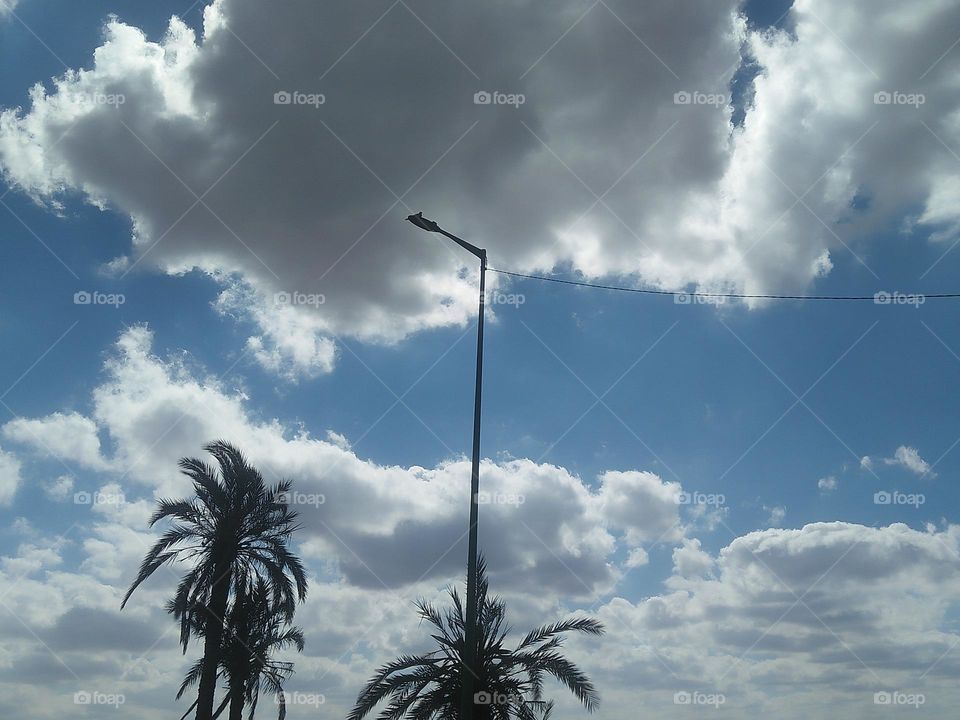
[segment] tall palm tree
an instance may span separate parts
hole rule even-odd
[[[286,712],[283,682],[294,673],[292,662],[273,660],[271,656],[276,651],[292,647],[301,653],[304,646],[303,630],[291,626],[283,614],[272,605],[269,587],[260,579],[240,596],[242,604],[238,602],[236,606],[239,610],[235,631],[228,634],[224,650],[230,697],[230,720],[240,720],[245,702],[250,706],[249,718],[254,718],[261,690],[273,693],[279,705],[279,720],[284,720]]]
[[[600,622],[587,618],[576,618],[542,626],[526,634],[513,650],[506,648],[504,642],[507,632],[505,603],[498,597],[489,597],[485,563],[481,557],[478,566],[478,650],[476,656],[477,677],[474,682],[477,717],[499,720],[547,720],[553,704],[543,699],[543,684],[546,676],[551,676],[567,687],[591,713],[598,707],[599,697],[590,679],[560,652],[565,632],[579,632],[599,636],[605,631]],[[363,720],[381,701],[390,700],[379,716],[380,720],[458,720],[463,661],[465,621],[464,608],[456,589],[450,589],[452,606],[443,613],[423,600],[417,601],[420,617],[432,625],[438,649],[423,655],[404,655],[380,668],[360,693],[347,720]]]
[[[287,480],[268,488],[259,472],[249,464],[239,449],[223,441],[216,441],[204,447],[217,461],[217,469],[196,458],[182,458],[179,463],[182,472],[193,480],[195,499],[160,499],[150,522],[151,527],[164,518],[174,522],[142,560],[138,575],[123,599],[122,608],[137,587],[163,565],[183,559],[192,565],[182,579],[170,604],[181,623],[181,643],[184,649],[197,628],[203,627],[204,649],[200,669],[196,720],[211,720],[229,598],[234,582],[262,576],[269,584],[273,607],[287,619],[292,619],[297,599],[302,602],[306,598],[307,582],[301,561],[287,549],[291,535],[297,528],[295,514],[283,500],[292,486]]]
[[[228,617],[228,628],[224,635],[220,676],[226,679],[227,693],[214,715],[215,719],[229,703],[229,720],[240,720],[245,704],[250,706],[249,718],[254,717],[261,691],[273,693],[279,706],[279,720],[284,720],[286,712],[283,684],[294,672],[292,662],[272,660],[274,652],[292,647],[302,652],[304,645],[303,633],[299,628],[290,626],[285,617],[272,606],[270,589],[265,581],[258,579],[254,585],[238,589]],[[188,688],[197,683],[202,669],[202,660],[198,660],[190,669],[185,677],[177,695],[178,700]],[[204,627],[198,623],[194,630],[195,634],[203,635]]]

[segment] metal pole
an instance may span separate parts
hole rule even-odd
[[[479,308],[478,325],[474,421],[472,457],[467,584],[464,668],[462,683],[461,720],[472,720],[474,716],[474,682],[477,677],[476,667],[478,635],[477,626],[478,618],[477,595],[478,535],[478,510],[481,412],[485,279],[487,259],[484,249],[481,256]]]
[[[442,234],[472,254],[480,260],[480,281],[474,419],[471,477],[466,611],[464,639],[465,646],[462,659],[461,698],[460,720],[471,720],[475,717],[474,688],[478,673],[476,672],[478,643],[477,573],[478,559],[478,511],[482,377],[484,315],[485,297],[485,275],[487,267],[487,252],[444,230],[435,222],[426,218],[419,212],[406,217],[408,221],[424,231]]]

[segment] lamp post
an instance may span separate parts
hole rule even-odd
[[[469,526],[465,642],[465,650],[463,661],[461,707],[461,720],[472,720],[474,716],[474,687],[477,647],[477,575],[478,553],[477,542],[481,408],[485,277],[487,259],[486,250],[478,248],[441,228],[436,222],[423,218],[422,213],[408,216],[407,220],[423,230],[444,235],[472,254],[480,260],[479,303],[474,416]]]

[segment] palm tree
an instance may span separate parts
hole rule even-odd
[[[182,472],[193,480],[195,499],[160,499],[150,522],[150,527],[168,517],[174,523],[157,541],[142,561],[138,575],[123,599],[122,608],[138,586],[164,564],[184,560],[193,564],[178,585],[175,596],[168,606],[181,622],[181,643],[185,651],[191,636],[203,627],[204,649],[200,669],[196,720],[212,720],[214,699],[231,587],[238,581],[241,586],[255,577],[264,578],[269,585],[272,605],[287,620],[292,619],[297,601],[304,601],[307,590],[307,581],[301,561],[287,549],[291,535],[297,528],[295,514],[283,500],[292,486],[287,480],[268,488],[262,477],[237,448],[223,441],[216,441],[203,448],[216,458],[218,469],[196,458],[182,458],[179,463]]]
[[[284,720],[286,712],[283,684],[293,673],[293,662],[272,660],[273,652],[293,647],[302,652],[304,645],[303,633],[299,628],[290,626],[285,617],[272,606],[270,587],[260,578],[252,586],[237,589],[233,605],[228,615],[228,627],[224,637],[220,676],[226,678],[227,693],[214,715],[215,719],[229,705],[229,720],[240,720],[244,706],[250,704],[249,718],[254,717],[261,691],[273,693],[279,706],[279,720]],[[178,700],[188,688],[198,681],[202,668],[202,660],[198,660],[187,673],[177,695]],[[193,632],[203,635],[204,627],[198,623]]]
[[[293,674],[293,662],[270,659],[275,651],[292,647],[301,653],[305,644],[301,628],[290,626],[284,615],[273,607],[269,587],[260,579],[242,595],[242,604],[236,625],[237,631],[228,635],[224,651],[230,697],[230,720],[240,720],[245,702],[250,704],[250,718],[254,717],[261,690],[273,693],[279,705],[279,720],[284,720],[286,712],[283,682]]]
[[[590,679],[560,652],[564,634],[572,631],[598,636],[604,633],[602,623],[588,618],[576,618],[542,626],[529,632],[512,651],[504,646],[504,640],[508,632],[505,603],[498,597],[489,597],[485,563],[481,557],[478,566],[478,639],[476,691],[477,717],[501,720],[547,720],[553,704],[543,699],[543,683],[546,676],[551,676],[566,686],[591,713],[598,707],[599,697]],[[459,720],[459,710],[465,623],[464,608],[456,589],[450,589],[452,606],[443,613],[423,600],[417,602],[420,617],[431,624],[438,649],[423,655],[404,655],[380,668],[360,693],[347,720],[362,720],[382,701],[389,698],[389,703],[378,716],[380,720]]]

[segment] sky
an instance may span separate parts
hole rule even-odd
[[[960,330],[955,319],[960,279],[960,6],[948,0],[669,1],[449,2],[382,0],[370,3],[5,0],[0,7],[0,337],[0,713],[36,716],[170,718],[177,686],[199,647],[182,656],[163,604],[177,581],[176,568],[150,579],[121,613],[119,604],[156,532],[147,526],[156,499],[189,493],[175,463],[219,437],[238,444],[269,479],[292,479],[303,524],[296,541],[312,583],[297,617],[307,643],[297,662],[288,717],[343,716],[375,666],[430,645],[412,603],[462,581],[469,489],[478,268],[469,254],[403,221],[416,210],[489,252],[491,269],[665,293],[653,295],[575,286],[488,272],[479,542],[516,631],[580,613],[603,621],[607,635],[568,642],[569,655],[593,677],[602,701],[595,717],[726,718],[942,717],[960,701],[960,527],[953,511],[960,502]],[[864,301],[711,300],[690,293],[876,296]],[[585,715],[555,684],[556,718]]]

